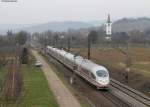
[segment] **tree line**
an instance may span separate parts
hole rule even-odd
[[[32,38],[36,39],[37,41],[43,45],[51,45],[55,47],[67,47],[70,43],[72,47],[76,46],[87,46],[88,44],[88,37],[90,34],[91,43],[94,44],[100,44],[107,45],[108,41],[106,39],[106,35],[104,27],[99,27],[101,28],[93,28],[85,29],[73,30],[73,29],[63,32],[59,32],[47,31],[40,33],[34,33],[32,34]],[[131,30],[133,31],[125,32],[113,32],[111,36],[111,41],[109,41],[109,43],[115,46],[120,45],[126,45],[129,40],[130,40],[130,43],[133,44],[138,45],[136,44],[142,45],[140,44],[145,45],[150,43],[150,30],[143,31],[135,30]]]

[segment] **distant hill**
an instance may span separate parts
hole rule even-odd
[[[91,24],[95,27],[99,27],[100,26],[106,22],[106,20],[95,20],[87,22],[87,23]]]
[[[65,21],[61,22],[51,22],[43,24],[31,25],[26,26],[28,25],[4,25],[0,26],[0,33],[4,33],[5,32],[9,29],[10,31],[12,28],[13,32],[17,32],[21,30],[25,30],[32,33],[33,32],[41,32],[49,30],[54,31],[65,31],[69,29],[74,29],[87,28],[91,27],[102,26],[100,25],[104,22],[102,21],[91,21],[87,22],[75,21]]]
[[[138,30],[143,31],[149,28],[150,28],[150,19],[148,18],[141,18],[133,19],[126,18],[119,20],[115,22],[114,22],[112,26],[114,32],[127,32],[133,30]]]
[[[7,32],[9,30],[13,30],[17,29],[31,26],[32,25],[26,24],[0,24],[0,33],[3,34]]]
[[[47,30],[58,31],[65,31],[69,29],[73,29],[86,28],[93,26],[94,25],[83,22],[78,22],[69,21],[65,22],[52,22],[43,24],[35,25],[30,27],[22,28],[24,30],[31,32],[42,32]]]
[[[35,32],[43,32],[48,30],[55,31],[67,31],[69,29],[77,29],[86,28],[90,28],[94,27],[95,29],[99,29],[99,27],[105,23],[105,20],[94,20],[92,21],[85,22],[79,21],[70,21],[54,22],[50,22],[43,24],[33,24],[27,25],[21,24],[23,25],[11,24],[0,24],[0,33],[5,33],[9,30],[13,30],[13,32],[17,32],[21,30],[25,30],[32,33]],[[127,32],[135,29],[138,30],[143,31],[150,28],[150,19],[148,18],[139,18],[135,19],[131,18],[124,18],[113,22],[112,28],[114,32]]]

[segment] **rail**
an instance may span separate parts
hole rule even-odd
[[[118,89],[129,96],[135,99],[141,103],[149,107],[150,107],[150,98],[142,93],[136,90],[121,83],[113,79],[111,79],[111,84],[109,84]]]
[[[115,80],[111,78],[110,86],[111,84],[111,86],[116,88],[127,95],[133,98],[139,102],[149,107],[150,107],[150,98],[142,93],[134,89],[123,84],[118,81]],[[51,55],[53,57],[58,61],[64,65],[65,65],[64,62],[62,62],[53,56]]]

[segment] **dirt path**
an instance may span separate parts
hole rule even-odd
[[[48,82],[50,88],[53,92],[60,107],[81,107],[78,101],[77,100],[65,86],[57,76],[52,70],[50,67],[41,55],[38,54],[37,51],[32,50],[33,55],[37,58],[36,59],[41,61],[43,65],[42,68],[43,71],[45,75]]]

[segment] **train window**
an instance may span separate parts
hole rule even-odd
[[[89,71],[85,69],[81,68],[83,72],[89,75]]]
[[[107,77],[108,75],[107,71],[103,70],[99,70],[95,73],[100,77]]]
[[[91,77],[94,79],[96,79],[95,75],[92,73],[91,72]]]

